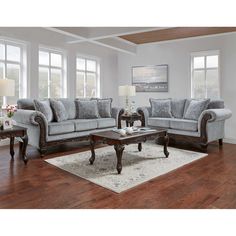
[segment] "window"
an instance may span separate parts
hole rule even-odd
[[[76,62],[76,97],[99,97],[99,65],[97,61],[96,60],[77,57]]]
[[[45,49],[41,49],[40,51],[39,49],[39,98],[54,98],[65,97],[66,95],[66,89],[64,76],[63,55],[62,53],[49,50]]]
[[[207,51],[209,52],[205,52],[193,53],[191,57],[192,78],[191,79],[191,97],[194,98],[219,98],[220,96],[219,74],[219,52],[217,51]]]
[[[23,82],[25,81],[23,75],[23,45],[11,42],[5,41],[0,41],[0,78],[2,79],[6,78],[11,79],[15,81],[15,96],[13,97],[0,97],[0,106],[10,104],[8,105],[12,105],[16,104],[18,99],[26,96],[26,84]]]

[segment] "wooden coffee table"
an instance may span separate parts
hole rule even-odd
[[[114,131],[106,131],[94,133],[90,135],[91,154],[91,158],[89,160],[91,165],[92,163],[93,165],[95,158],[95,146],[97,142],[102,143],[110,145],[113,145],[116,152],[117,160],[117,167],[118,174],[120,174],[122,169],[122,156],[125,146],[125,145],[132,144],[138,144],[138,150],[141,151],[142,149],[142,142],[159,138],[163,138],[164,142],[164,153],[167,158],[169,155],[167,148],[169,141],[169,140],[166,129],[157,129],[153,130],[153,129],[149,131],[142,131],[130,135],[122,136],[118,133]]]

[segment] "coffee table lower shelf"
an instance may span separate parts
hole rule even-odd
[[[164,141],[163,150],[166,157],[167,159],[169,155],[169,153],[167,149],[169,141],[169,136],[168,138],[167,130],[163,129],[158,129],[154,131],[149,131],[136,133],[131,135],[123,136],[113,131],[105,131],[91,134],[90,137],[91,156],[89,160],[91,165],[94,163],[95,159],[95,147],[97,143],[101,143],[110,145],[114,146],[114,147],[116,154],[117,160],[117,164],[116,168],[119,175],[120,174],[122,170],[122,158],[123,152],[125,148],[125,145],[133,144],[137,144],[139,146],[137,147],[140,152],[142,151],[142,143],[147,141],[148,140],[154,140],[159,138],[163,138]]]

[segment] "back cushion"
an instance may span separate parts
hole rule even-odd
[[[78,114],[77,118],[82,119],[94,119],[99,118],[98,106],[97,105],[97,100],[87,100],[89,101],[76,100],[76,104],[78,108]]]
[[[77,114],[76,111],[76,106],[75,101],[74,99],[64,98],[59,98],[61,99],[57,99],[62,102],[64,106],[68,116],[68,119],[76,119]]]
[[[183,118],[184,111],[186,99],[172,99],[171,102],[171,112],[173,117],[178,118]]]
[[[35,110],[34,102],[33,99],[20,99],[17,101],[17,105],[18,109],[31,110]]]
[[[209,104],[207,109],[220,109],[224,108],[224,101],[220,99],[216,100],[211,100]]]

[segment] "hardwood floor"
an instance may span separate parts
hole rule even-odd
[[[17,144],[15,147],[16,154],[15,161],[11,161],[8,147],[0,147],[0,208],[132,208],[236,208],[236,145],[226,144],[220,149],[217,142],[209,145],[208,156],[195,162],[162,176],[120,194],[117,194],[71,174],[52,166],[41,159],[36,149],[32,147],[28,147],[28,153],[29,161],[27,166],[18,158]],[[87,150],[89,146],[79,146],[75,144],[69,144],[53,150],[45,158],[50,158],[58,156]]]

